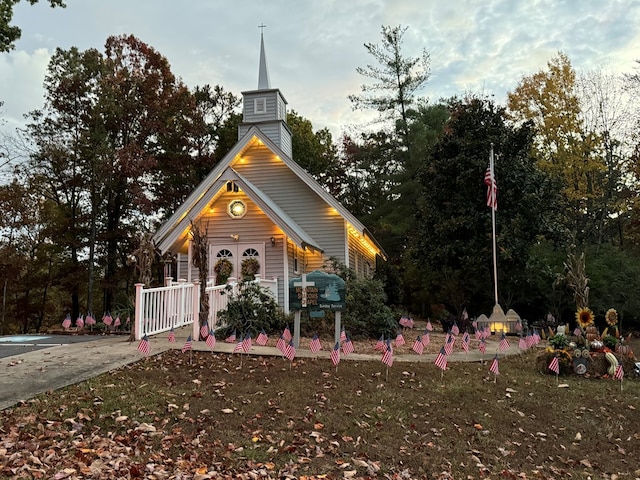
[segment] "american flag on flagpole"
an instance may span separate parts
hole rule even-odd
[[[291,361],[293,361],[294,358],[296,353],[296,350],[293,344],[293,340],[290,340],[288,344],[287,344],[284,352],[283,352],[285,357]]]
[[[206,343],[208,347],[212,349],[214,348],[216,343],[216,339],[214,333],[210,331],[209,334],[206,339]]]
[[[292,336],[288,325],[286,325],[282,335],[285,341],[286,342],[290,342],[292,338]]]
[[[268,337],[263,329],[256,339],[256,343],[261,346],[263,346],[267,344],[268,342]]]
[[[509,349],[510,345],[506,336],[504,332],[503,332],[499,343],[499,347],[500,351],[504,351],[508,349]]]
[[[393,353],[391,345],[389,340],[388,339],[385,347],[385,351],[381,359],[382,363],[383,363],[389,367],[391,367],[393,363]]]
[[[485,173],[484,182],[487,187],[487,206],[497,211],[497,184],[495,178],[495,174],[493,164],[493,159],[491,159],[490,163]]]
[[[140,341],[138,345],[137,350],[142,353],[146,356],[149,356],[150,352],[150,343],[147,335],[144,335],[142,339]]]
[[[343,353],[346,357],[347,356],[354,351],[354,347],[352,342],[350,338],[347,336],[345,341],[343,342],[342,347]]]
[[[447,367],[447,355],[444,349],[444,347],[442,347],[440,351],[435,360],[435,365],[444,371]]]
[[[398,333],[395,340],[395,346],[397,347],[401,346],[405,344],[405,340],[401,332],[398,332]]]
[[[489,369],[490,372],[497,376],[499,375],[499,366],[497,353],[493,360]]]
[[[556,375],[558,375],[560,371],[559,360],[557,355],[554,355],[553,358],[548,366],[549,370],[553,371]]]
[[[317,334],[315,334],[310,342],[309,347],[310,351],[315,354],[316,353],[322,349],[321,343],[319,338]]]
[[[331,360],[334,366],[337,366],[340,362],[340,346],[339,342],[336,342],[332,351],[330,355]]]
[[[172,327],[168,335],[168,341],[171,343],[175,343],[176,339],[175,332],[173,328],[174,327]]]
[[[185,342],[185,343],[182,348],[182,352],[184,353],[187,351],[193,350],[192,349],[192,339],[191,335],[189,335]]]
[[[613,379],[622,381],[624,376],[624,372],[622,364],[618,364],[615,370]]]
[[[422,339],[420,335],[419,334],[413,345],[412,350],[419,355],[422,355],[424,350],[424,345],[422,341]]]
[[[236,341],[236,330],[234,330],[230,335],[226,337],[225,342],[228,343],[235,343]]]
[[[207,321],[205,320],[203,324],[200,329],[200,334],[201,338],[207,338],[209,334],[209,330]]]

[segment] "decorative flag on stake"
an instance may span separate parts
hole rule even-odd
[[[340,334],[340,341],[343,342],[347,339],[346,334],[344,327],[342,327]]]
[[[577,327],[575,328],[573,334],[578,337],[581,336],[582,332],[582,331],[579,326],[575,326]]]
[[[504,332],[502,332],[502,334],[501,339],[499,343],[499,347],[500,351],[505,351],[509,349],[510,345],[506,336]]]
[[[286,347],[284,352],[284,356],[289,360],[291,361],[295,358],[296,350],[293,344],[293,340],[290,340]]]
[[[548,366],[549,370],[553,371],[556,375],[559,375],[560,368],[559,365],[559,360],[557,355],[554,355],[553,358]]]
[[[62,323],[62,325],[65,330],[70,328],[71,324],[71,319],[70,314],[67,314],[65,318]]]
[[[497,184],[495,179],[495,175],[493,165],[493,158],[492,156],[489,166],[486,171],[485,175],[484,180],[485,185],[487,185],[487,206],[497,211]]]
[[[443,346],[440,351],[435,360],[435,365],[443,371],[446,370],[447,366],[447,355]]]
[[[470,336],[468,332],[466,330],[465,332],[462,339],[462,347],[464,351],[468,353],[470,340]]]
[[[288,324],[287,324],[284,330],[282,335],[285,341],[286,342],[290,342],[292,338],[292,337]]]
[[[455,338],[453,335],[449,335],[446,342],[445,341],[444,350],[447,356],[452,354],[455,342]]]
[[[256,339],[256,343],[261,346],[265,346],[268,342],[268,337],[263,329]]]
[[[498,359],[497,352],[493,360],[489,369],[490,372],[494,374],[494,384],[497,380],[497,376],[499,375],[499,368]]]
[[[533,332],[534,345],[537,345],[540,341],[540,336],[535,328]]]
[[[144,335],[142,339],[140,341],[138,345],[137,350],[146,356],[149,356],[150,352],[150,343],[147,335]]]
[[[614,375],[614,379],[622,381],[622,380],[624,376],[624,372],[622,364],[618,364],[618,365],[615,370]]]
[[[252,347],[252,343],[251,334],[247,333],[244,338],[242,342],[242,348],[245,353],[251,352],[250,351]]]
[[[204,339],[206,339],[207,338],[209,334],[209,330],[207,321],[205,320],[203,324],[200,329],[200,337]]]
[[[431,332],[433,329],[433,327],[429,318],[426,325],[426,330],[427,332]]]
[[[174,328],[172,327],[168,335],[168,341],[171,343],[175,343],[176,340]]]
[[[527,342],[526,338],[521,336],[519,339],[519,348],[524,351],[525,351],[529,348]]]
[[[182,353],[184,353],[187,351],[191,351],[192,349],[192,339],[191,335],[189,335],[185,342],[185,343],[182,348]]]
[[[216,342],[216,339],[214,333],[210,331],[208,337],[207,335],[206,342],[207,346],[213,350],[215,346]]]
[[[386,367],[391,367],[393,363],[393,353],[391,345],[390,340],[387,340],[385,348],[385,351],[381,359],[382,363],[383,363],[388,366]]]
[[[321,343],[319,338],[317,334],[315,334],[310,342],[309,347],[310,351],[315,354],[316,353],[322,349]]]
[[[455,336],[457,336],[459,333],[459,328],[456,322],[454,320],[454,323],[451,329],[451,333]]]
[[[422,339],[420,335],[418,335],[413,345],[412,350],[419,355],[422,355],[424,350],[424,345]]]
[[[283,336],[284,335],[281,335],[278,340],[276,344],[276,348],[282,352],[284,354],[286,346],[286,342]]]
[[[535,341],[533,336],[531,333],[527,333],[525,340],[527,348],[527,349],[531,348],[535,345]]]
[[[521,332],[522,330],[522,323],[520,318],[518,318],[516,322],[515,328],[516,332]]]
[[[225,340],[226,343],[235,343],[236,341],[236,330],[234,330]]]
[[[332,351],[330,355],[331,360],[334,366],[337,368],[337,366],[340,362],[340,346],[339,342],[336,342]]]
[[[103,315],[103,323],[108,326],[111,326],[113,321],[113,319],[110,313],[108,312]]]
[[[405,340],[401,332],[398,332],[398,333],[395,340],[395,346],[397,347],[401,346],[405,344]]]
[[[238,339],[234,348],[233,353],[237,353],[238,352],[242,353],[244,350],[243,346],[244,342],[244,339]]]
[[[121,324],[121,320],[119,316],[119,314],[114,321],[114,327],[118,328]]]
[[[85,319],[85,321],[86,325],[90,325],[91,326],[96,324],[96,323],[95,319],[91,313],[88,313]]]
[[[342,347],[343,352],[345,356],[348,356],[349,354],[354,352],[354,347],[352,342],[350,338],[347,336],[345,341],[343,342]]]
[[[479,343],[478,348],[480,352],[484,355],[486,352],[486,342],[484,338],[482,338]]]
[[[81,329],[84,328],[84,320],[80,314],[76,320],[76,325],[77,329]]]
[[[375,350],[380,350],[381,352],[384,348],[384,335],[380,337],[375,346]]]
[[[428,331],[424,333],[422,337],[422,342],[424,347],[428,346],[430,342],[430,335]]]

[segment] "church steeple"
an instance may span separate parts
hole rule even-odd
[[[267,65],[264,43],[263,30],[261,32],[259,68],[258,89],[256,90],[242,92],[243,98],[243,120],[238,129],[238,139],[242,138],[252,127],[257,127],[287,155],[292,157],[292,144],[291,131],[286,123],[287,115],[287,102],[279,89],[271,87]],[[261,24],[259,28],[264,29],[265,25]]]
[[[261,28],[261,37],[260,52],[259,69],[258,90],[266,90],[271,88],[269,76],[264,45],[263,30],[266,25],[262,24],[258,27]]]

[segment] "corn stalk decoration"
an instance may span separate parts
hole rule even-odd
[[[200,289],[199,319],[201,325],[208,320],[209,310],[209,299],[206,294],[206,290],[208,275],[208,248],[207,227],[203,229],[201,224],[196,224],[192,220],[190,233],[192,241],[192,264],[197,268],[199,273]]]
[[[147,232],[140,235],[138,246],[132,253],[135,259],[135,270],[137,274],[138,281],[148,287],[152,284],[153,278],[152,268],[154,263],[159,255],[156,247],[152,239],[153,235]]]
[[[567,259],[564,263],[565,273],[564,279],[566,282],[568,287],[572,289],[574,293],[574,298],[576,305],[576,309],[578,310],[584,307],[588,307],[589,293],[589,288],[588,284],[589,280],[586,275],[585,264],[585,255],[583,251],[578,257],[574,252],[570,252]]]

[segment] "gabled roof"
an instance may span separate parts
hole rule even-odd
[[[248,197],[256,203],[273,222],[302,247],[322,251],[322,247],[318,244],[265,194],[232,168],[231,164],[237,156],[242,155],[253,146],[261,142],[283,161],[306,185],[339,213],[356,231],[365,236],[382,251],[379,245],[362,223],[331,195],[307,172],[289,157],[256,126],[252,126],[238,142],[213,169],[169,219],[158,230],[152,239],[162,252],[167,251],[188,227],[190,222],[200,216],[209,203],[218,195],[228,180],[236,180]]]

